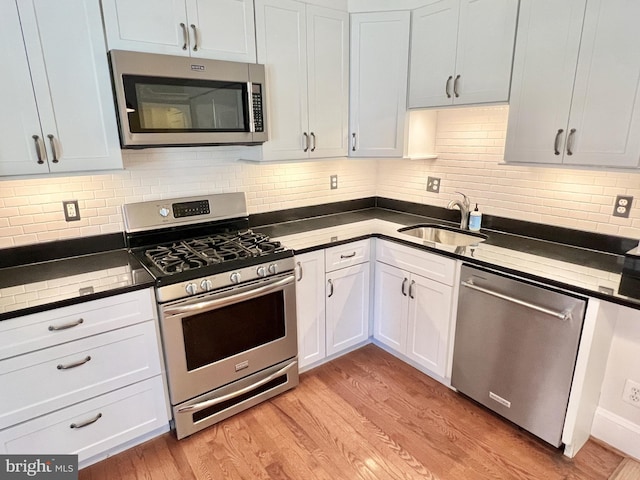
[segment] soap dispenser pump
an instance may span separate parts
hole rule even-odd
[[[475,208],[474,210],[470,212],[469,225],[469,230],[474,231],[479,231],[481,227],[482,215],[482,214],[478,209],[478,205],[476,202]]]

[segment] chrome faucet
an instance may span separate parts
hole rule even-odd
[[[463,196],[463,200],[451,200],[447,206],[447,209],[452,209],[457,205],[461,213],[460,228],[466,230],[468,227],[469,214],[470,208],[470,204],[469,200],[467,196],[461,192],[455,192]]]

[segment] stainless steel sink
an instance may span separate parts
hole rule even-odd
[[[486,235],[459,229],[442,225],[430,224],[423,224],[400,228],[398,232],[416,237],[426,241],[448,245],[457,246],[466,246],[476,244],[487,239]]]

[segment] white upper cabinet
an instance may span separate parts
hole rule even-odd
[[[254,63],[256,62],[253,0],[102,0],[102,5],[107,41],[109,49],[127,50]]]
[[[518,5],[517,0],[430,0],[427,5],[412,12],[409,93],[408,106],[412,108],[504,102],[508,101]]]
[[[410,18],[410,11],[390,12],[360,13],[351,15],[351,55],[350,140],[349,155],[355,157],[400,157],[404,155],[405,121],[407,106],[407,84]]]
[[[269,140],[263,146],[263,160],[284,160],[346,156],[348,145],[349,52],[348,47],[348,13],[305,4],[291,0],[256,0],[256,29],[258,62],[266,65],[268,102]]]
[[[506,162],[517,162],[620,167],[637,167],[640,158],[640,31],[636,23],[640,15],[640,3],[623,0],[575,0],[560,2],[549,0],[522,0],[516,48],[505,157]]]
[[[99,7],[96,3],[88,0],[62,0],[54,2],[43,0],[0,0],[0,37],[3,41],[4,48],[0,50],[0,60],[5,67],[0,78],[0,98],[4,107],[0,117],[3,139],[0,145],[0,175],[21,175],[54,172],[67,172],[122,168],[122,162]],[[61,29],[63,25],[74,26]]]

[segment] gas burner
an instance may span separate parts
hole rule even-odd
[[[145,255],[165,276],[213,264],[219,264],[229,261],[247,259],[275,253],[285,250],[279,242],[270,240],[267,235],[249,230],[223,233],[183,241],[178,243],[153,247],[145,251]]]
[[[183,244],[173,244],[170,246],[158,246],[145,251],[145,255],[165,274],[173,274],[201,267],[207,265],[207,261],[199,256]]]

